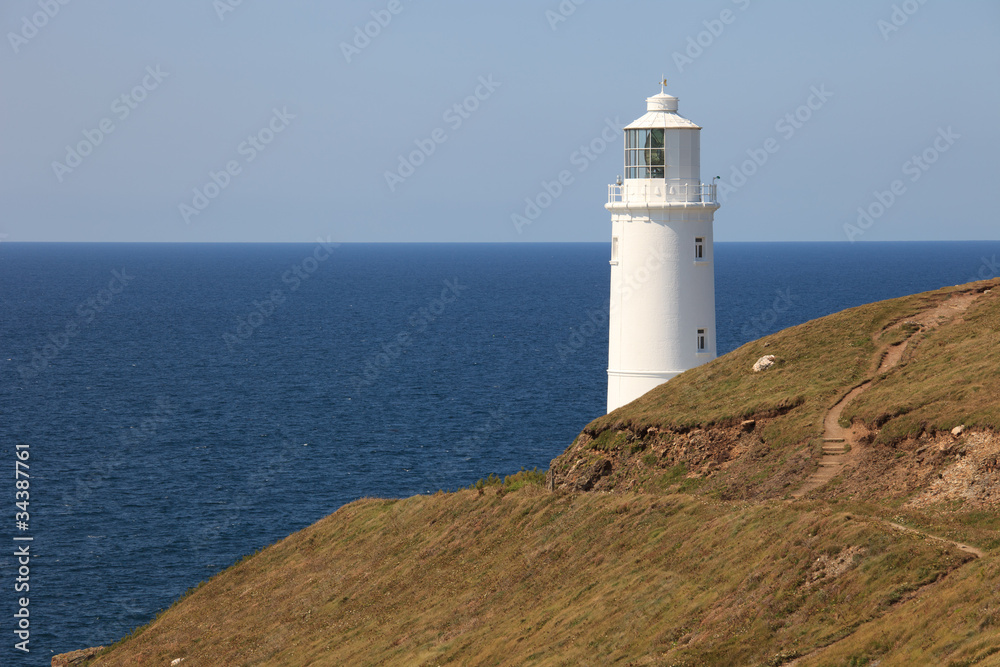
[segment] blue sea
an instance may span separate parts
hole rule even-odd
[[[2,244],[0,250],[0,466],[4,512],[0,512],[0,663],[48,666],[51,654],[111,642],[149,620],[184,592],[239,559],[365,496],[398,497],[466,486],[487,475],[547,466],[589,421],[604,413],[610,244]],[[999,242],[948,243],[718,243],[716,249],[718,352],[722,354],[762,335],[855,305],[998,275]],[[15,460],[17,451],[28,452],[30,495],[26,531],[16,527]],[[30,598],[30,655],[15,650],[15,614],[18,597]],[[30,592],[14,593],[19,565],[11,554],[30,544]]]

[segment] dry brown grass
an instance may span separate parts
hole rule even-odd
[[[161,665],[183,656],[189,665],[523,665],[605,664],[650,658],[657,664],[764,664],[778,656],[805,653],[835,641],[848,630],[889,613],[904,597],[964,564],[970,557],[952,548],[887,529],[881,524],[815,506],[774,503],[741,506],[715,503],[689,496],[550,494],[532,485],[502,497],[469,491],[392,501],[361,500],[223,573],[179,602],[142,632],[94,663],[100,665]],[[846,552],[836,569],[826,563]]]
[[[867,392],[845,410],[845,419],[861,421],[872,427],[881,427],[880,442],[890,443],[906,437],[916,437],[925,431],[948,430],[960,425],[1000,430],[1000,295],[1000,290],[994,290],[977,299],[957,322],[915,335],[900,366],[874,383]]]
[[[847,389],[877,374],[880,348],[909,334],[888,328],[940,303],[966,286],[860,307],[780,332],[687,373],[585,428],[588,455],[604,457],[616,448],[662,477],[659,488],[651,478],[642,493],[548,493],[538,486],[539,474],[522,473],[515,484],[405,499],[359,501],[214,577],[92,664],[99,665],[163,665],[184,657],[183,667],[199,665],[782,665],[800,657],[798,665],[967,665],[1000,661],[1000,569],[994,557],[1000,521],[995,512],[901,508],[902,499],[865,497],[864,505],[831,482],[823,498],[801,501],[721,502],[720,484],[766,489],[771,477],[808,474],[801,464],[822,428],[824,414]],[[914,430],[945,429],[956,423],[1000,430],[1000,290],[977,300],[961,323],[916,335],[897,372],[880,377],[844,415],[883,428],[882,447]],[[737,424],[748,416],[761,418],[745,456],[712,480],[686,480],[684,465],[659,470],[654,450],[638,447],[636,438],[659,438],[700,428]],[[886,519],[982,547],[988,554],[977,560],[946,543],[887,528]],[[762,354],[776,354],[778,366],[756,375],[749,368]]]
[[[629,404],[591,422],[583,431],[595,437],[607,429],[626,429],[639,433],[651,427],[673,430],[731,424],[747,418],[778,415],[769,428],[768,443],[779,448],[822,435],[822,416],[846,391],[874,375],[879,361],[876,351],[888,341],[876,341],[883,330],[938,305],[957,292],[986,288],[990,282],[944,289],[865,305],[802,324],[747,344],[726,355],[683,374]],[[877,405],[879,400],[898,405],[903,394],[922,396],[948,364],[955,364],[940,393],[946,393],[973,372],[977,381],[954,399],[959,403],[968,395],[978,395],[987,409],[975,423],[1000,428],[999,393],[989,393],[1000,356],[997,320],[1000,292],[995,291],[981,298],[966,320],[976,334],[964,341],[968,329],[942,327],[924,347],[929,365],[910,368],[921,377],[918,391],[912,391],[909,379],[883,384],[899,396],[871,391],[865,397],[865,403]],[[775,354],[777,365],[762,373],[752,372],[753,363],[764,354]],[[947,355],[935,354],[947,348]]]
[[[606,458],[614,462],[614,472],[597,486],[602,490],[670,488],[675,476],[672,464],[685,463],[688,473],[707,474],[702,468],[710,458],[717,466],[701,489],[724,499],[780,497],[800,486],[818,465],[826,413],[853,388],[873,379],[870,388],[845,406],[843,420],[860,422],[876,432],[875,445],[887,449],[906,439],[949,429],[958,424],[1000,431],[1000,313],[1000,289],[982,293],[1000,280],[950,288],[858,307],[806,323],[753,342],[704,366],[692,369],[625,406],[588,424],[570,448],[553,462],[552,469],[561,480]],[[916,334],[906,323],[953,302],[958,295],[966,295],[973,305],[953,321]],[[909,338],[907,348],[900,364],[883,374],[878,367],[889,346]],[[775,354],[778,364],[765,372],[753,373],[752,364],[763,354]],[[692,435],[704,432],[715,441],[705,451],[692,454]],[[740,436],[734,426],[751,417],[758,422],[751,436]],[[673,456],[671,450],[686,450],[688,458]],[[644,467],[636,462],[659,458]]]

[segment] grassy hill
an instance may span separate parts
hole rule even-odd
[[[625,406],[590,423],[565,453],[553,461],[552,469],[558,482],[573,477],[564,487],[606,490],[625,488],[653,492],[697,489],[723,500],[781,498],[793,490],[816,467],[822,447],[825,413],[851,389],[870,379],[873,386],[844,409],[845,425],[853,422],[869,455],[897,455],[920,447],[958,425],[1000,432],[1000,290],[989,290],[995,283],[984,282],[870,304],[799,325],[747,344],[729,354],[683,374]],[[842,485],[840,497],[848,499],[862,494],[883,500],[904,498],[914,489],[866,488]],[[900,364],[887,373],[876,372],[888,350],[906,343]],[[579,479],[580,475],[610,459],[613,471],[597,480]],[[767,354],[776,355],[776,365],[763,373],[752,372],[754,361]],[[963,299],[963,311],[951,312],[947,305]],[[897,462],[878,461],[878,467],[897,467]]]
[[[999,282],[961,286],[856,308],[785,330],[684,374],[628,405],[591,423],[552,465],[545,482],[526,472],[470,490],[397,500],[362,499],[219,574],[190,592],[152,622],[97,656],[92,665],[220,665],[951,665],[1000,665],[1000,513],[1000,472],[1000,297]],[[824,418],[848,390],[870,381],[865,392],[846,405],[841,424],[851,427],[849,460],[831,481],[797,499],[792,496],[823,461]],[[775,354],[776,366],[757,374],[750,367],[762,354]],[[898,365],[880,372],[885,356],[896,353]]]

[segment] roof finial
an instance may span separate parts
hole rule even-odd
[[[661,94],[664,94],[665,90],[665,88],[667,85],[667,80],[664,76],[661,81],[660,83],[661,87]]]

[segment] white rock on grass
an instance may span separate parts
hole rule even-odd
[[[776,359],[775,355],[766,355],[759,358],[755,364],[754,363],[753,370],[755,372],[759,372],[767,369],[774,365]]]

